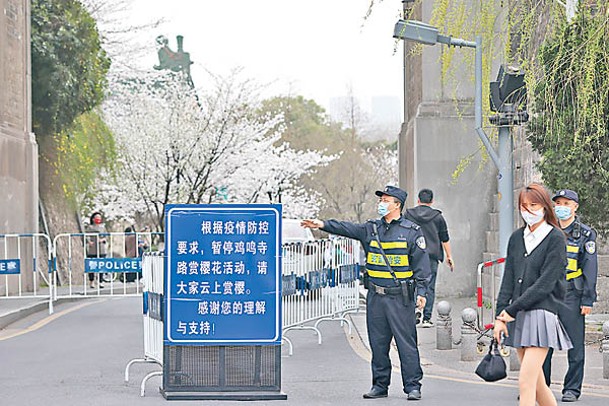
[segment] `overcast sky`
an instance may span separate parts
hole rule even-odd
[[[184,35],[184,50],[190,52],[193,62],[193,80],[197,86],[204,86],[206,75],[204,68],[218,75],[227,75],[233,68],[242,67],[244,75],[262,83],[272,83],[266,96],[276,95],[299,94],[312,99],[328,109],[330,98],[346,96],[350,86],[366,110],[372,96],[394,96],[402,100],[402,70],[401,47],[394,51],[396,44],[392,37],[393,27],[399,16],[402,3],[397,0],[377,0],[371,16],[364,22],[370,0],[133,0],[133,15],[137,22],[164,17],[168,22],[157,31],[169,38],[171,49],[176,50],[175,35]],[[142,60],[142,66],[158,64],[156,55],[150,55],[150,59]]]

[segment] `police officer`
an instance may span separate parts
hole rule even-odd
[[[567,253],[568,263],[566,271],[567,289],[564,302],[559,311],[559,316],[573,344],[573,348],[568,351],[568,370],[563,382],[562,402],[576,402],[581,394],[584,371],[585,351],[585,316],[591,313],[593,304],[596,300],[597,265],[596,241],[596,233],[592,228],[580,222],[576,214],[579,203],[578,195],[575,191],[564,189],[558,191],[553,198],[555,205],[555,211],[561,227],[567,236]],[[543,366],[546,383],[550,386],[551,360],[553,351],[550,349]]]
[[[370,345],[372,352],[372,389],[362,396],[366,399],[387,397],[392,367],[389,353],[391,341],[395,339],[400,358],[403,389],[409,400],[421,400],[421,381],[423,374],[417,344],[417,334],[415,316],[415,306],[420,309],[424,308],[427,285],[430,277],[429,257],[426,252],[426,242],[420,227],[401,215],[407,195],[405,191],[397,187],[387,186],[384,190],[374,192],[379,197],[378,212],[381,218],[361,224],[335,220],[303,220],[301,226],[313,228],[359,240],[366,253],[367,285],[368,290],[366,318]]]

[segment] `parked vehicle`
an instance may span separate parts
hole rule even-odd
[[[283,273],[285,274],[306,272],[315,266],[321,260],[316,260],[318,251],[317,246],[320,242],[316,242],[311,230],[300,225],[300,220],[294,219],[282,219],[282,251],[284,267]]]

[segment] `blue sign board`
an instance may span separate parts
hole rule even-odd
[[[281,205],[243,205],[223,204],[218,205],[169,205],[166,210],[166,254],[167,258],[165,278],[165,330],[164,337],[166,345],[264,345],[281,344]]]
[[[123,272],[142,272],[142,267],[141,258],[85,258],[85,273],[100,273]]]
[[[19,274],[20,272],[20,259],[0,259],[0,275],[13,274]]]

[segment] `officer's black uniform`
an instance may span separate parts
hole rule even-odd
[[[597,265],[596,242],[596,232],[588,226],[582,223],[576,217],[574,222],[563,230],[567,235],[567,253],[568,263],[566,272],[567,288],[565,299],[559,310],[559,317],[573,344],[573,348],[568,351],[568,370],[564,380],[562,393],[572,392],[576,397],[580,397],[584,373],[585,351],[585,316],[581,314],[581,306],[592,307],[596,299]],[[550,386],[551,360],[553,352],[551,348],[543,366],[546,383]]]
[[[325,221],[322,230],[355,239],[360,241],[366,253],[366,266],[369,276],[367,300],[367,325],[369,340],[372,351],[372,376],[373,388],[385,393],[389,387],[392,367],[389,356],[390,342],[394,337],[399,352],[404,392],[408,393],[421,388],[422,371],[417,344],[417,336],[415,316],[415,299],[417,295],[425,297],[427,284],[430,277],[429,259],[425,249],[425,241],[420,227],[409,220],[401,217],[388,223],[383,218],[359,224],[334,220]],[[379,239],[398,280],[412,280],[415,284],[415,296],[410,300],[404,300],[401,288],[397,286],[386,265],[375,237],[373,224],[377,225]]]

